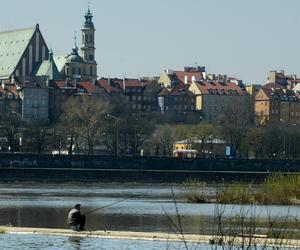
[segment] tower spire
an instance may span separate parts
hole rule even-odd
[[[93,16],[90,5],[90,0],[88,0],[88,8],[84,16],[85,20],[82,29],[81,28],[82,34],[82,42],[81,51],[83,59],[84,60],[86,65],[85,66],[86,77],[90,78],[91,79],[97,79],[97,64],[95,58],[95,29],[93,21]]]
[[[74,47],[77,47],[77,33],[78,32],[74,31]]]

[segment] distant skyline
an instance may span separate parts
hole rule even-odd
[[[208,73],[214,73],[225,74],[242,79],[246,84],[266,83],[268,71],[273,70],[284,70],[288,74],[300,74],[300,17],[299,13],[300,1],[296,0],[229,0],[225,1],[217,0],[113,0],[91,0],[90,4],[94,17],[94,22],[96,30],[96,59],[98,63],[98,76],[125,77],[159,76],[165,68],[181,70],[184,66],[202,65],[206,67]],[[53,49],[55,56],[70,53],[74,43],[74,31],[77,31],[77,42],[79,47],[81,42],[81,30],[88,4],[88,0],[43,1],[29,0],[23,1],[17,0],[3,1],[0,22],[0,31],[31,27],[38,23],[49,48]]]

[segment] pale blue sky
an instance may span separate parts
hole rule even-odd
[[[96,56],[99,66],[99,76],[134,77],[158,75],[166,68],[179,69],[186,65],[206,65],[208,73],[217,73],[226,74],[238,77],[249,83],[262,83],[266,81],[268,71],[284,69],[288,73],[295,73],[300,74],[300,0],[294,0],[126,0],[90,0],[96,29]],[[1,0],[0,28],[2,31],[33,26],[38,22],[48,45],[52,47],[56,55],[69,53],[73,45],[74,30],[80,31],[83,21],[83,15],[87,8],[87,0]]]

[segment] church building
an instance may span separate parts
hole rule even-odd
[[[85,80],[97,80],[97,63],[95,59],[95,30],[94,25],[92,20],[93,16],[89,8],[85,16],[85,21],[81,30],[82,32],[82,37],[81,54],[79,54],[78,49],[76,42],[76,37],[75,39],[75,43],[71,53],[67,55],[63,56],[57,56],[53,58],[57,66],[60,73],[64,79],[68,78],[71,79],[75,78]]]
[[[67,79],[97,80],[97,64],[95,58],[95,30],[93,22],[93,16],[89,8],[85,15],[85,21],[81,30],[82,32],[82,38],[81,53],[79,53],[75,38],[75,44],[70,54],[63,56],[53,56],[53,52],[48,47],[41,32],[38,23],[35,27],[31,28],[17,30],[4,32],[0,32],[0,81],[13,83],[16,82],[23,83],[37,77],[50,80]]]

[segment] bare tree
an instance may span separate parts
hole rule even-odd
[[[101,134],[105,120],[105,117],[108,112],[109,108],[108,103],[90,96],[81,96],[79,97],[71,97],[66,103],[64,107],[63,121],[68,125],[69,129],[69,150],[70,152],[75,144],[79,148],[79,144],[78,138],[82,139],[83,143],[87,145],[88,153],[91,156],[94,152],[95,143]]]
[[[231,155],[236,157],[238,153],[241,153],[241,147],[242,141],[246,134],[247,129],[250,125],[251,118],[252,116],[250,112],[249,104],[249,100],[245,98],[240,98],[233,101],[233,100],[225,107],[223,113],[218,122],[220,126],[222,135],[225,140],[230,144],[231,150]]]

